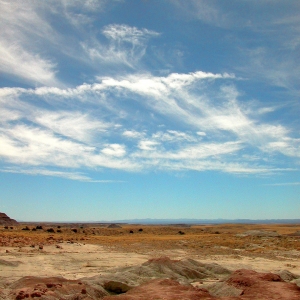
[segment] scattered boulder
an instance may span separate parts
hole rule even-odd
[[[117,281],[110,280],[110,281],[105,282],[103,285],[104,289],[108,291],[116,294],[120,294],[125,293],[131,289],[131,287],[125,283],[124,283]]]
[[[292,280],[296,279],[300,277],[296,275],[287,270],[281,270],[275,273],[278,274],[284,281],[289,282],[294,281]]]
[[[72,228],[71,231],[75,233],[79,232],[78,231],[76,228]]]
[[[294,282],[300,289],[300,278],[299,278],[295,280]]]
[[[53,228],[49,228],[48,230],[47,228],[47,232],[51,233],[55,233],[55,230]]]
[[[216,283],[206,286],[203,287],[206,288],[212,296],[217,297],[229,297],[227,296],[235,297],[239,296],[243,294],[243,289],[238,288],[228,284],[225,282],[216,282]]]

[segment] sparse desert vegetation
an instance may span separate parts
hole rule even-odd
[[[112,226],[109,224],[86,224],[82,225],[70,224],[21,224],[12,228],[4,228],[0,229],[0,245],[3,247],[7,246],[18,247],[28,246],[34,244],[40,244],[49,245],[61,242],[79,242],[87,244],[101,245],[115,250],[129,252],[147,253],[150,251],[178,249],[182,249],[191,253],[227,254],[241,252],[245,255],[254,255],[269,256],[275,259],[277,255],[288,255],[286,253],[293,250],[300,251],[300,225],[251,225],[241,224],[209,225],[196,225],[183,227],[168,225],[161,226],[155,225],[139,225],[121,224]]]

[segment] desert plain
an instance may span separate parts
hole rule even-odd
[[[96,224],[20,223],[16,225],[0,227],[0,299],[167,299],[300,299],[300,224],[234,224],[200,225],[173,224],[169,225]]]

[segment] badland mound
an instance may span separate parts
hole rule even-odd
[[[192,300],[211,300],[215,299],[230,300],[250,300],[254,299],[267,300],[273,300],[277,299],[286,300],[295,300],[300,299],[300,288],[294,283],[285,282],[279,275],[271,273],[261,273],[250,270],[245,270],[241,269],[234,272],[224,281],[218,282],[208,287],[203,288],[195,287],[191,285],[181,284],[177,281],[173,279],[155,279],[147,282],[137,287],[131,289],[126,293],[116,296],[107,296],[102,300],[131,300],[154,299],[179,300],[183,299]]]
[[[252,299],[269,300],[275,299],[292,300],[300,300],[300,288],[295,283],[287,282],[278,274],[268,273],[260,273],[252,270],[242,269],[232,272],[215,263],[203,263],[190,259],[174,260],[167,257],[152,258],[139,266],[111,269],[104,275],[82,278],[78,280],[69,280],[62,277],[38,277],[28,276],[11,283],[0,286],[0,299],[7,300],[33,299],[38,298],[42,300],[74,299],[83,300],[95,300],[99,299],[108,300],[134,300],[153,299],[180,300],[184,299],[191,300],[201,299],[211,300],[215,299],[230,300],[248,300]],[[214,283],[203,284],[204,279],[213,279]],[[298,277],[289,272],[288,281]]]

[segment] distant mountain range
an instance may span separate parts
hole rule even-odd
[[[182,225],[184,224],[189,225],[198,224],[203,225],[224,224],[228,223],[235,224],[291,224],[300,224],[300,219],[255,219],[257,220],[251,219],[155,219],[148,218],[144,219],[126,219],[122,220],[100,221],[80,221],[76,220],[68,221],[32,221],[32,223],[42,222],[45,223],[77,223],[85,224],[89,223],[96,224],[103,224],[122,223],[131,224],[168,225]],[[19,222],[26,223],[31,223],[30,221],[18,220]]]
[[[116,220],[112,223],[118,223],[141,224],[204,224],[222,224],[226,223],[247,224],[274,224],[278,223],[283,224],[300,224],[300,219],[260,219],[256,220],[248,219],[153,219],[150,218],[146,219],[138,219],[120,220]]]

